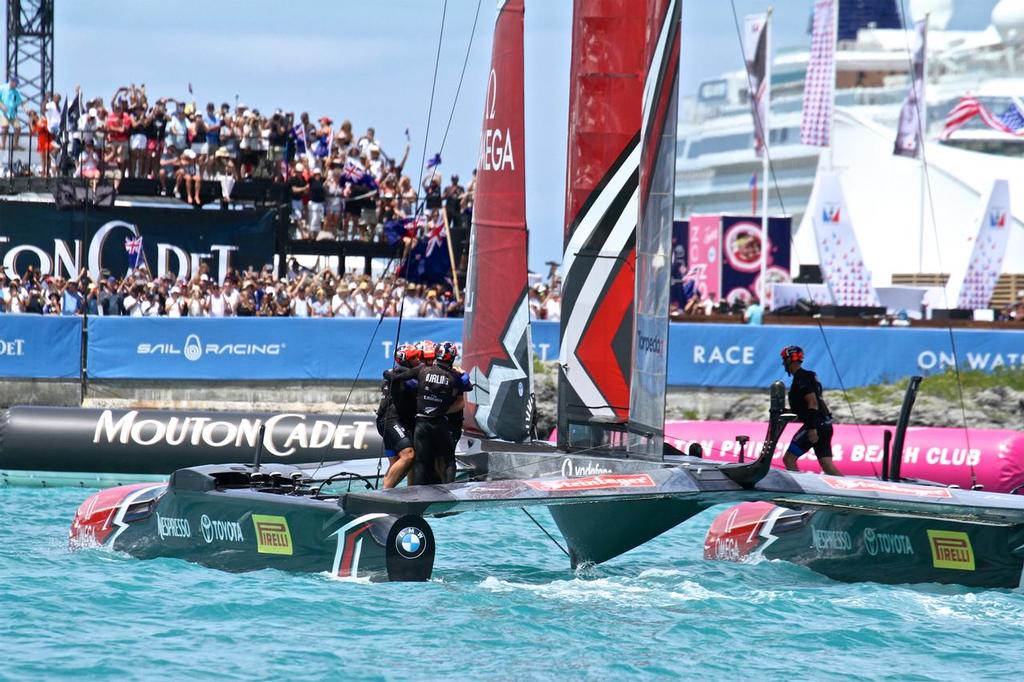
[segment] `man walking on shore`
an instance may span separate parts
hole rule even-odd
[[[785,469],[798,472],[797,459],[808,451],[813,449],[823,473],[835,476],[842,475],[834,465],[831,444],[833,431],[831,414],[823,398],[822,387],[814,372],[803,368],[804,352],[799,346],[788,346],[780,352],[784,368],[793,378],[789,394],[790,409],[799,417],[803,424],[794,436],[783,458]]]

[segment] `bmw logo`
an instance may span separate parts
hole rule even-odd
[[[426,548],[426,539],[423,531],[415,527],[405,527],[397,534],[395,542],[398,553],[403,557],[409,559],[415,559],[422,555]]]

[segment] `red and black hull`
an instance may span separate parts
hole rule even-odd
[[[892,584],[943,583],[985,588],[1015,588],[1019,586],[1024,568],[1024,524],[1006,523],[985,523],[924,515],[886,513],[862,509],[813,504],[788,504],[784,506],[770,502],[746,502],[730,508],[716,518],[707,535],[704,552],[706,560],[749,561],[760,557],[790,561],[842,582],[874,582]]]
[[[322,573],[343,578],[365,578],[374,581],[420,581],[429,579],[433,566],[434,542],[431,529],[422,518],[393,516],[381,513],[347,514],[336,499],[324,499],[290,494],[282,487],[225,486],[223,473],[246,467],[199,467],[176,472],[168,484],[139,484],[109,489],[90,496],[78,509],[70,531],[71,547],[102,546],[142,559],[164,557],[182,559],[225,571],[241,572],[271,568],[294,572]]]

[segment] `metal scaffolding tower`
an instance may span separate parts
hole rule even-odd
[[[7,0],[7,35],[6,68],[7,78],[16,77],[19,82],[18,87],[25,100],[20,116],[27,123],[27,111],[31,108],[38,110],[44,103],[46,97],[53,91],[54,79],[54,4],[53,0]]]

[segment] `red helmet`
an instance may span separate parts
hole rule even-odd
[[[421,361],[425,363],[429,363],[434,361],[437,347],[435,343],[429,340],[424,340],[417,343],[416,348],[420,350],[421,356]]]
[[[451,342],[443,342],[437,346],[435,353],[435,361],[451,367],[458,355],[458,349],[455,343]]]
[[[780,353],[784,367],[788,367],[791,362],[803,362],[804,358],[804,352],[802,348],[798,346],[787,346]]]
[[[402,344],[395,350],[394,359],[397,364],[406,367],[413,367],[419,364],[421,360],[421,352],[417,347],[412,344]]]

